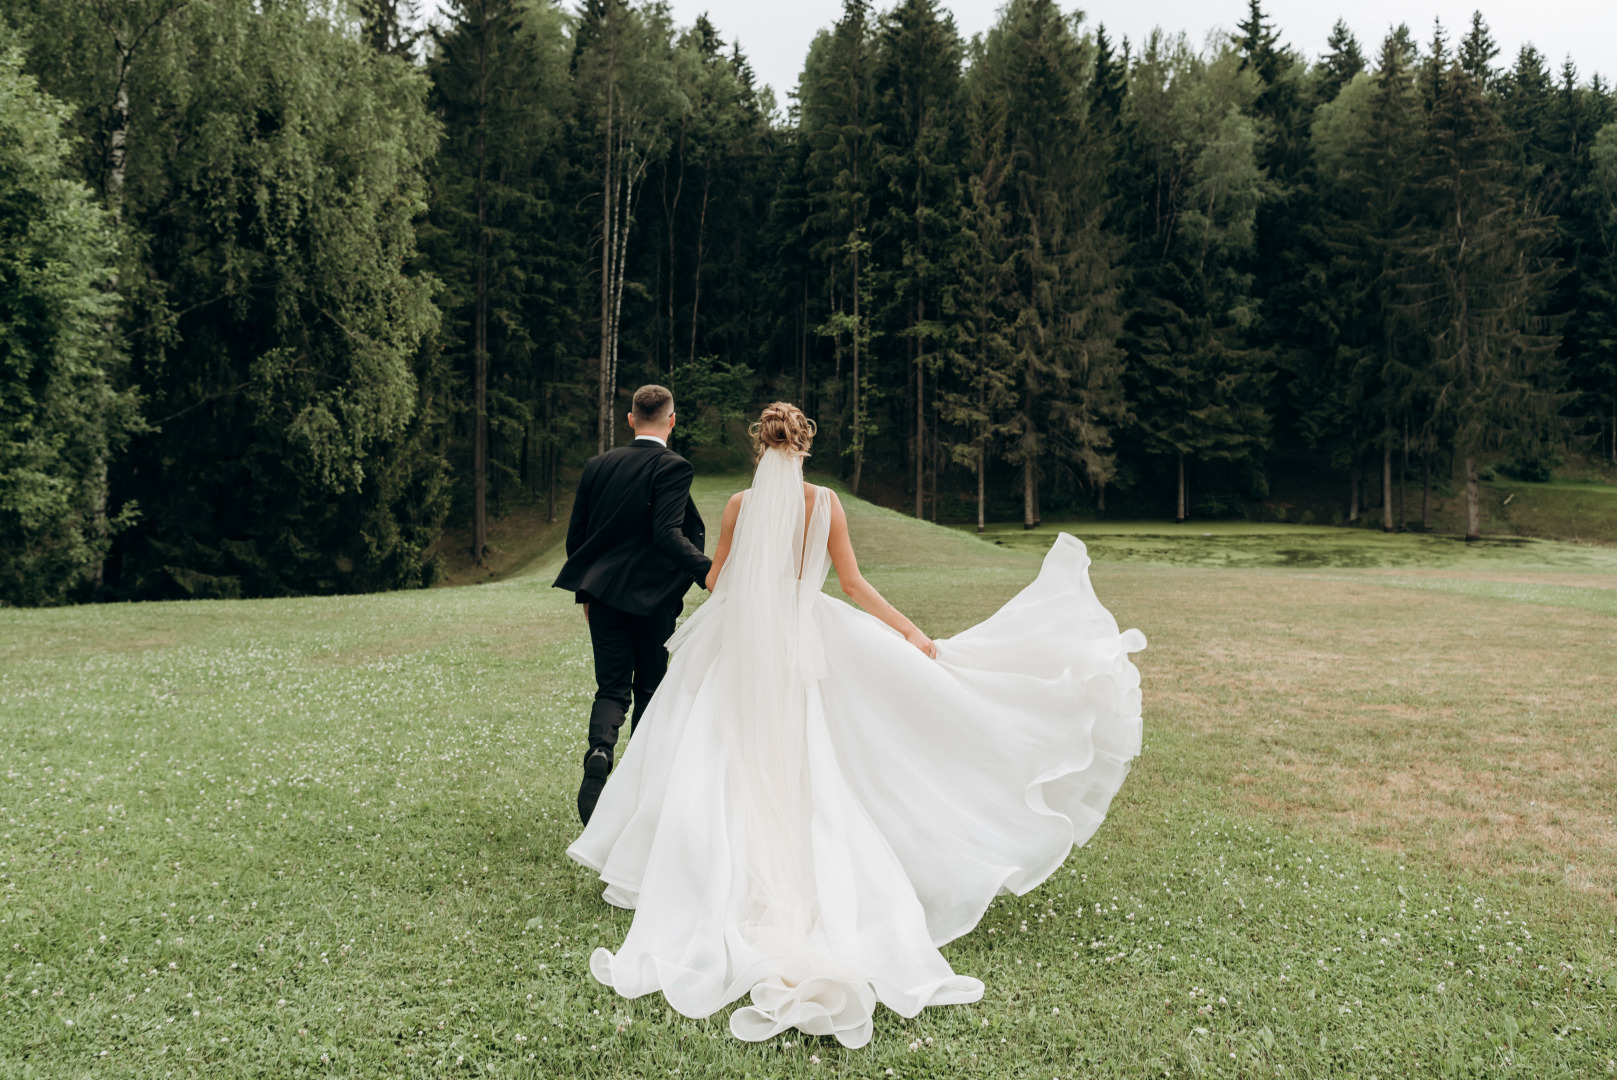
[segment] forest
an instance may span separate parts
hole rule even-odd
[[[676,392],[675,447],[698,461],[745,463],[747,412],[774,399],[797,401],[820,425],[812,468],[913,515],[945,521],[1238,517],[1283,481],[1325,485],[1344,525],[1429,529],[1433,486],[1465,500],[1468,538],[1479,536],[1478,474],[1545,480],[1569,453],[1617,461],[1617,99],[1607,81],[1527,47],[1503,57],[1481,12],[1466,27],[1390,27],[1382,41],[1357,41],[1342,22],[1324,43],[1288,43],[1257,0],[1230,14],[1238,29],[1201,47],[1166,29],[1132,42],[1049,0],[1009,0],[990,31],[965,41],[940,0],[851,1],[813,43],[787,99],[758,84],[741,46],[705,18],[681,27],[657,0],[454,0],[428,29],[409,0],[0,0],[0,604],[340,593],[430,586],[442,577],[445,530],[462,530],[481,559],[491,520],[521,504],[556,515],[583,460],[625,440],[628,395],[653,380]]]

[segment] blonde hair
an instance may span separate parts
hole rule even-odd
[[[793,404],[782,402],[775,402],[764,409],[759,419],[750,426],[749,431],[754,441],[757,456],[761,457],[765,450],[775,448],[800,456],[808,456],[818,426]]]

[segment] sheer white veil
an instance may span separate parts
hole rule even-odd
[[[798,578],[806,520],[802,456],[772,447],[763,451],[750,489],[745,493],[715,599],[723,602],[725,662],[730,692],[721,696],[730,704],[729,746],[745,766],[731,773],[740,783],[730,795],[751,805],[748,818],[757,831],[756,842],[745,845],[754,911],[742,921],[757,930],[802,934],[813,917],[804,902],[815,892],[804,876],[809,869],[799,855],[808,838],[793,835],[810,821],[805,763],[805,697]]]

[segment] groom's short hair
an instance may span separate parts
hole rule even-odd
[[[673,395],[667,388],[656,384],[649,384],[641,387],[634,393],[632,401],[633,412],[638,420],[645,422],[655,422],[665,419],[673,406]]]

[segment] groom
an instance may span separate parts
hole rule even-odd
[[[632,731],[668,668],[665,644],[673,631],[687,590],[693,582],[704,583],[712,561],[703,554],[704,524],[690,494],[693,466],[666,446],[675,422],[673,394],[661,385],[646,385],[635,392],[628,422],[636,437],[632,442],[592,458],[583,468],[565,542],[568,558],[554,585],[574,592],[589,625],[598,688],[591,710],[583,778],[577,799],[580,818],[587,824],[613,764],[618,732],[633,699]]]

